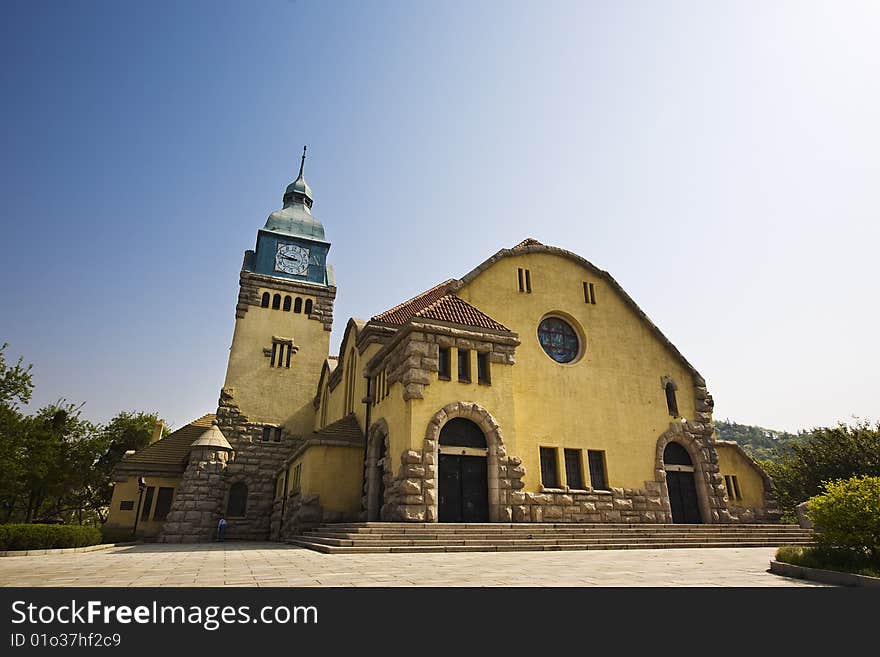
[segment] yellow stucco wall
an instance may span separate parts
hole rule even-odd
[[[758,466],[734,446],[717,443],[716,447],[718,456],[720,475],[736,475],[738,482],[742,499],[737,501],[728,496],[728,505],[736,507],[764,507],[764,487],[763,480],[757,468]]]
[[[522,457],[526,472],[526,490],[537,491],[540,485],[539,445],[605,451],[609,485],[619,487],[643,487],[645,482],[654,479],[655,444],[672,419],[667,410],[662,378],[669,375],[678,386],[677,398],[680,415],[694,418],[693,374],[660,340],[626,302],[595,273],[568,258],[548,253],[533,253],[502,258],[456,293],[518,334],[521,341],[512,370],[515,429],[512,433],[508,421],[500,424],[505,435],[516,434],[516,445],[508,453]],[[546,355],[538,342],[537,327],[546,315],[559,315],[577,328],[583,345],[583,357],[570,364],[558,364]],[[517,268],[530,270],[532,294],[518,292]],[[593,282],[597,304],[585,303],[582,282]],[[565,479],[560,455],[559,479]]]
[[[126,481],[115,482],[107,519],[105,526],[112,529],[133,528],[138,502],[138,494],[137,477],[131,475]],[[138,536],[153,536],[158,534],[164,522],[153,520],[159,487],[167,487],[175,489],[175,495],[180,482],[180,478],[146,476],[145,480],[148,487],[154,487],[154,492],[148,519],[139,519],[137,530]],[[119,509],[120,503],[125,500],[133,501],[135,509],[128,511]]]
[[[301,464],[300,491],[304,494],[318,494],[324,511],[349,513],[358,512],[361,503],[363,448],[359,446],[346,447],[336,446],[316,445],[311,447],[289,466],[289,486],[292,492],[295,468]]]
[[[232,344],[224,387],[232,389],[234,401],[250,421],[283,425],[289,433],[304,434],[313,430],[315,421],[313,403],[316,383],[329,350],[330,333],[324,330],[322,322],[309,319],[304,313],[249,306],[245,316],[236,320]],[[270,367],[270,358],[263,354],[264,348],[272,348],[272,337],[292,338],[299,350],[291,357],[291,367]],[[264,292],[275,293],[271,288],[259,288],[259,295]],[[315,302],[315,298],[303,295],[291,295],[294,299],[298,296]]]

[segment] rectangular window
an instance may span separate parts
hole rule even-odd
[[[731,479],[733,486],[736,501],[737,500],[741,500],[742,498],[738,484],[738,479],[736,475],[731,475]]]
[[[471,382],[470,361],[470,354],[469,350],[463,349],[458,349],[458,380],[461,382]]]
[[[585,303],[590,304],[596,304],[595,296],[595,292],[593,283],[583,282],[583,288]]]
[[[118,509],[126,511],[134,510],[134,500],[122,500]]]
[[[526,269],[525,272],[525,282],[526,292],[531,294],[532,290],[531,285],[530,270]]]
[[[524,275],[523,270],[522,268],[518,268],[518,288],[520,292],[524,292]]]
[[[270,367],[281,367],[290,368],[292,352],[292,344],[288,342],[284,342],[273,340],[270,361]]]
[[[174,488],[172,487],[159,487],[154,514],[154,520],[165,520],[171,508]]]
[[[439,351],[438,374],[438,378],[445,380],[449,380],[451,376],[450,365],[450,349],[447,347],[441,347]]]
[[[590,450],[588,453],[588,459],[591,484],[593,489],[602,490],[608,490],[608,487],[605,464],[605,456],[603,451],[594,451]]]
[[[265,426],[262,430],[261,442],[271,442],[271,435],[272,427]]]
[[[141,520],[148,520],[151,506],[152,505],[153,497],[156,488],[151,486],[146,489],[143,499],[141,510]]]
[[[276,427],[274,431],[273,438],[273,442],[277,442],[275,443],[281,442],[282,436],[282,428],[280,427]]]
[[[564,454],[566,477],[566,482],[570,489],[583,489],[584,487],[582,474],[581,451],[574,449],[565,449]]]
[[[277,343],[273,342],[272,346],[272,350],[270,362],[270,367],[275,367],[276,358],[278,346],[279,346]]]
[[[478,381],[479,383],[487,385],[491,383],[489,363],[489,352],[478,352],[477,357]]]
[[[730,475],[724,475],[725,483],[728,496],[729,499],[735,499],[734,492],[732,484]]]
[[[594,284],[593,283],[589,283],[589,293],[590,303],[592,304],[596,304],[596,299],[595,295]]]
[[[540,454],[541,478],[542,483],[545,488],[558,488],[559,484],[557,475],[556,448],[540,447]]]

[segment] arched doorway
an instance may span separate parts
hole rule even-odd
[[[440,522],[489,522],[488,477],[487,459],[488,453],[486,438],[479,426],[465,418],[453,418],[442,427],[439,437],[438,489],[438,518]]]
[[[666,446],[663,453],[663,463],[666,474],[666,480],[672,515],[673,523],[698,524],[702,522],[700,513],[695,480],[693,463],[686,449],[680,444],[676,442],[669,442]]]
[[[382,520],[382,508],[385,502],[385,477],[387,449],[388,448],[387,425],[384,420],[379,420],[370,430],[364,473],[365,483],[366,519],[371,522]]]

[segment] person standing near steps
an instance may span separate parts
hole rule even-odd
[[[223,542],[225,539],[225,535],[227,526],[227,522],[222,515],[218,523],[218,541]]]

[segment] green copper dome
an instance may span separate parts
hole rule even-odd
[[[311,214],[311,209],[313,198],[311,189],[305,181],[303,173],[306,154],[306,147],[304,147],[299,174],[295,181],[287,186],[283,199],[283,208],[275,211],[270,214],[263,229],[292,236],[297,236],[324,241],[325,237],[324,227],[318,219]]]

